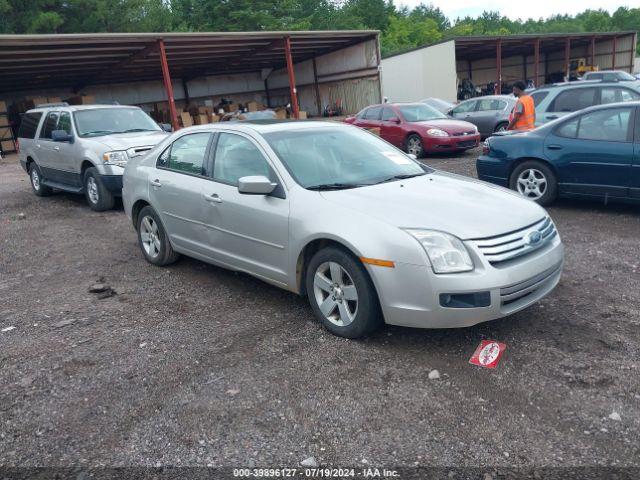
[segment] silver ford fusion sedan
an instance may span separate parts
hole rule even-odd
[[[141,250],[147,261],[159,266],[171,264],[181,253],[228,269],[245,272],[285,289],[307,296],[317,318],[334,334],[354,339],[372,331],[382,323],[425,328],[464,327],[515,313],[547,295],[558,284],[563,264],[563,246],[554,224],[542,207],[505,189],[428,168],[369,132],[347,125],[328,122],[296,122],[261,121],[205,125],[177,131],[143,157],[130,159],[124,174],[123,203],[136,230]]]

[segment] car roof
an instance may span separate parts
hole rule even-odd
[[[206,131],[212,128],[222,128],[246,133],[255,132],[260,134],[283,131],[297,131],[321,128],[355,128],[345,123],[334,121],[302,120],[289,119],[287,120],[275,120],[266,119],[262,120],[243,120],[235,122],[220,122],[188,127],[179,131]]]
[[[544,85],[532,91],[532,93],[537,91],[544,90],[571,88],[585,88],[591,86],[629,86],[629,84],[634,84],[634,82],[607,81],[599,80],[578,80],[580,81],[565,82],[561,82],[552,84]]]
[[[72,111],[77,111],[99,109],[111,109],[140,108],[132,105],[106,105],[102,104],[82,105],[73,105],[55,104],[53,105],[43,106],[28,110],[27,113],[38,112],[42,112],[52,110],[58,110],[63,108]]]

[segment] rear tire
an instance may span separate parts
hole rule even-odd
[[[421,158],[424,154],[424,149],[422,139],[419,135],[415,134],[410,134],[405,141],[405,150],[407,153],[415,155],[417,158]]]
[[[180,258],[180,254],[176,253],[172,247],[165,229],[154,209],[150,206],[146,206],[139,212],[138,217],[137,229],[139,246],[145,258],[148,262],[158,266],[165,266],[174,263]]]
[[[506,131],[509,124],[508,122],[502,122],[495,126],[494,133],[496,133]]]
[[[42,183],[43,179],[41,172],[38,166],[33,162],[32,162],[29,169],[29,173],[31,184],[33,190],[36,195],[41,197],[48,196],[52,194],[52,189]]]
[[[115,201],[114,196],[106,188],[103,183],[100,175],[95,167],[90,167],[85,171],[83,179],[84,185],[85,196],[90,207],[95,211],[105,211],[113,208]]]
[[[557,197],[557,179],[555,174],[551,168],[543,162],[536,160],[527,160],[517,166],[512,173],[510,177],[509,184],[510,189],[515,190],[526,198],[530,199],[543,206],[549,205],[555,201]]]
[[[383,323],[376,291],[372,281],[360,260],[344,250],[336,247],[327,247],[317,252],[312,258],[307,267],[305,280],[308,299],[315,315],[327,330],[338,336],[353,339],[358,338],[373,332]]]

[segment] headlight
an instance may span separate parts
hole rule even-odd
[[[407,232],[417,239],[425,250],[430,260],[433,269],[435,273],[453,273],[471,271],[474,267],[473,263],[466,248],[460,239],[447,233],[436,231],[428,230],[406,229]]]
[[[126,166],[128,159],[128,154],[124,151],[110,151],[112,152],[107,152],[103,154],[103,159],[106,165],[114,165],[123,167]]]
[[[449,134],[443,130],[435,128],[433,128],[427,130],[427,134],[431,136],[441,137],[445,137],[449,136]]]

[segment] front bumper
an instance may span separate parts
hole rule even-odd
[[[479,179],[487,182],[496,184],[505,187],[509,188],[508,174],[509,176],[509,169],[508,164],[505,160],[492,157],[485,155],[481,155],[476,162],[476,168]]]
[[[472,135],[467,135],[443,137],[436,137],[426,136],[422,138],[424,151],[430,153],[465,150],[477,147],[480,142],[480,133]]]
[[[423,328],[455,328],[466,327],[507,316],[527,307],[549,294],[559,282],[563,266],[564,248],[558,235],[543,247],[525,256],[493,266],[487,262],[476,248],[465,242],[476,266],[473,272],[455,274],[435,275],[429,265],[396,264],[395,268],[367,266],[377,290],[386,324]],[[485,307],[453,308],[441,306],[441,295],[458,295],[489,292],[490,303]]]

